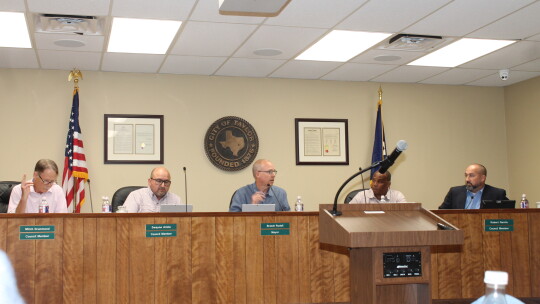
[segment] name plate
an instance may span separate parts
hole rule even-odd
[[[488,232],[503,232],[514,231],[514,220],[512,219],[486,219],[484,225],[485,231]]]
[[[261,235],[263,236],[278,235],[290,235],[290,223],[262,223],[260,224],[261,230]]]
[[[20,234],[19,236],[19,240],[36,240],[55,239],[55,225],[36,225],[34,226],[20,226],[19,230]]]
[[[177,235],[177,224],[146,224],[146,237],[176,237]]]

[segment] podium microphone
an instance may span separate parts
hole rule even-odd
[[[396,147],[393,151],[390,156],[383,160],[378,171],[379,173],[384,174],[394,163],[400,154],[408,148],[408,143],[404,140],[399,140],[397,144],[396,143]]]
[[[188,198],[187,193],[187,176],[186,169],[187,171],[186,167],[183,167],[183,169],[185,180],[185,212],[187,213]]]

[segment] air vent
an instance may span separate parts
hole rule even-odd
[[[446,39],[440,36],[415,35],[411,34],[399,34],[391,38],[390,38],[388,42],[379,47],[380,49],[393,50],[418,51],[425,51],[429,50],[446,41]]]
[[[56,33],[82,35],[103,35],[103,31],[104,17],[70,15],[45,14],[38,14],[35,16],[36,32],[45,33]]]

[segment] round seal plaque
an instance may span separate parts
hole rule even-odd
[[[250,123],[241,118],[232,116],[228,116],[219,119],[212,124],[208,129],[205,136],[204,143],[205,152],[212,164],[222,170],[229,171],[239,171],[249,166],[254,161],[257,154],[259,146],[257,134],[255,130]]]

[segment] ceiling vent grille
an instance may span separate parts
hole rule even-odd
[[[38,14],[35,18],[36,32],[45,33],[56,33],[82,35],[103,35],[103,30],[104,18],[92,16],[65,15],[49,14]]]
[[[399,34],[387,40],[389,41],[378,48],[380,49],[393,50],[418,51],[427,51],[432,49],[444,42],[448,40],[440,36],[417,35],[407,34]]]

